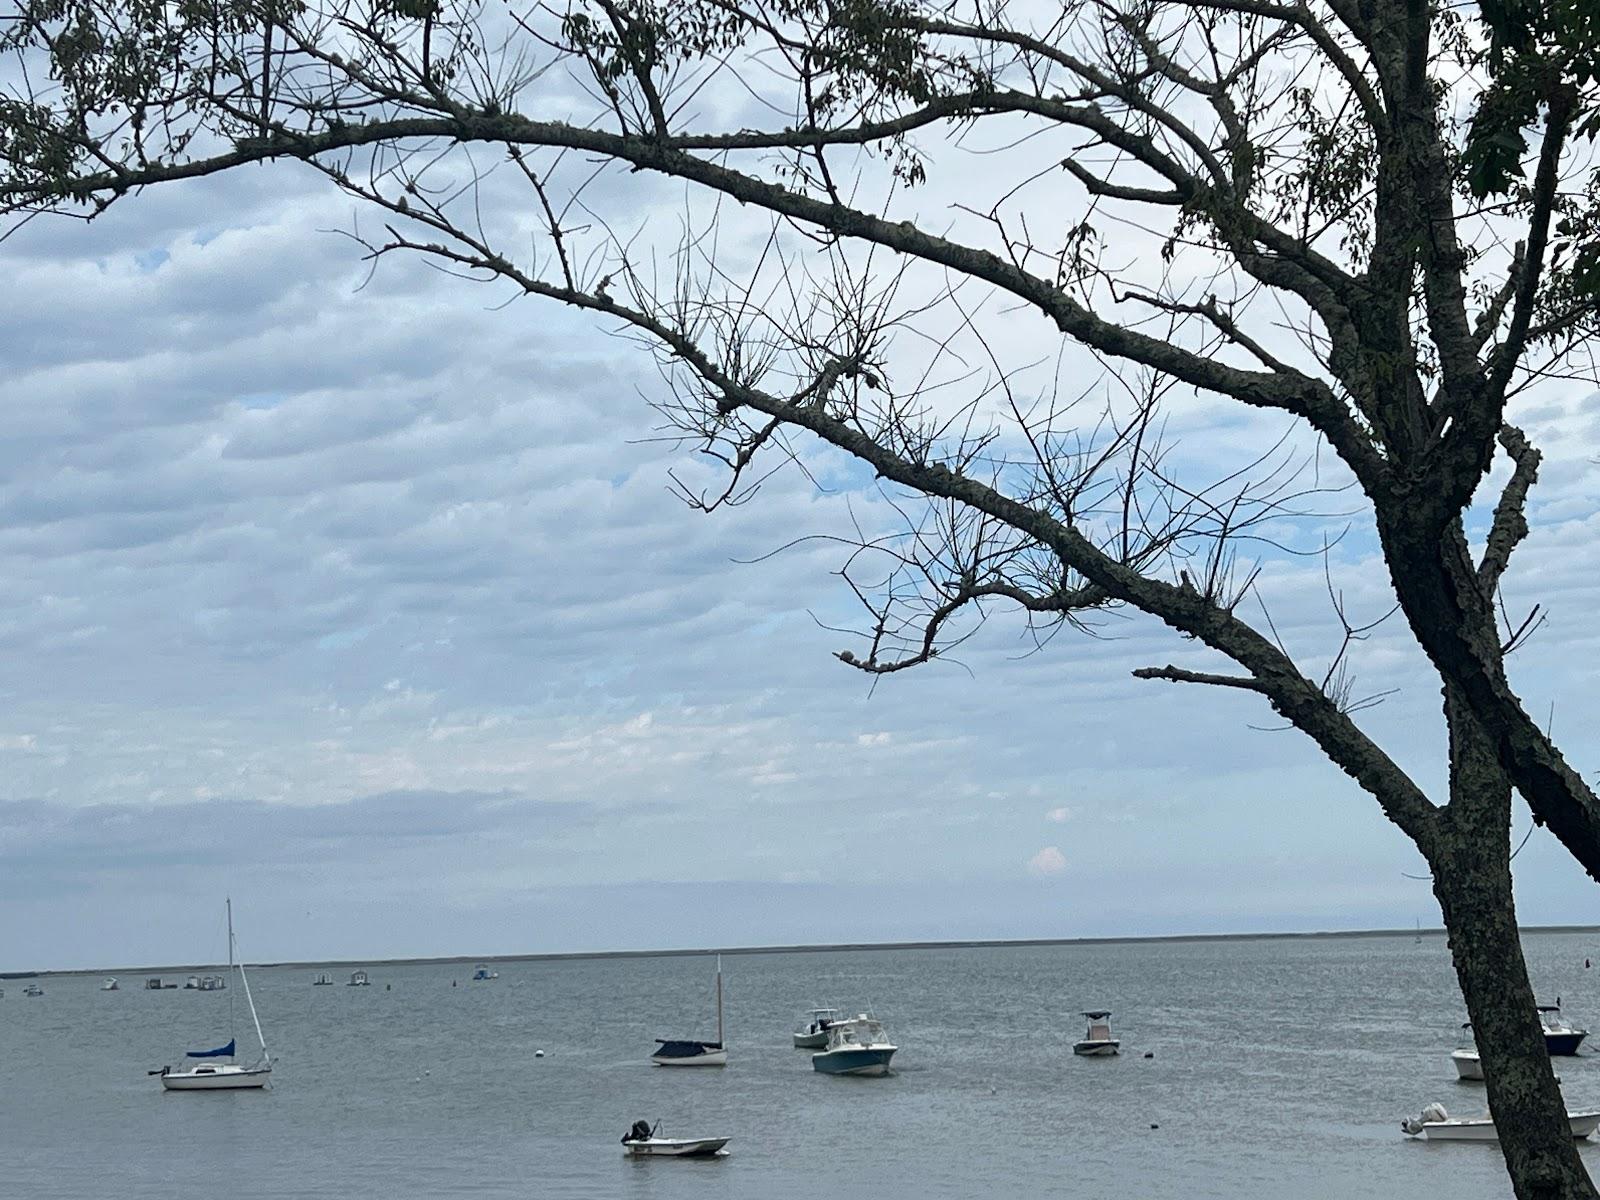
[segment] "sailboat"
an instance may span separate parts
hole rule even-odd
[[[658,1048],[651,1056],[651,1062],[657,1066],[680,1067],[724,1067],[727,1063],[727,1053],[723,1040],[723,1007],[721,958],[718,954],[716,979],[717,1037],[715,1042],[657,1039]]]
[[[254,1064],[247,1066],[234,1062],[237,1038],[231,1036],[228,1044],[211,1050],[187,1051],[185,1058],[195,1062],[177,1069],[167,1066],[149,1073],[159,1075],[164,1090],[228,1090],[266,1087],[270,1077],[271,1064],[243,963],[236,958],[230,898],[227,902],[228,948],[230,973],[236,969],[247,1000],[253,1025],[261,1048],[260,1055]],[[233,1023],[233,994],[229,989],[230,1031]],[[211,1061],[228,1058],[228,1062]]]

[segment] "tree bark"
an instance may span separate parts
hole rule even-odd
[[[1517,1200],[1594,1200],[1597,1194],[1568,1131],[1565,1106],[1546,1049],[1516,924],[1510,868],[1509,825],[1511,789],[1491,739],[1455,689],[1447,689],[1451,763],[1451,805],[1442,812],[1430,858],[1436,894],[1449,932],[1452,955],[1484,1069],[1489,1105]]]

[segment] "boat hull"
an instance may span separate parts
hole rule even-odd
[[[713,1050],[700,1054],[684,1056],[651,1056],[652,1065],[666,1067],[726,1067],[728,1059],[727,1050]]]
[[[1459,1050],[1452,1052],[1451,1057],[1458,1073],[1458,1078],[1467,1081],[1484,1081],[1484,1076],[1481,1060],[1477,1052]]]
[[[889,1073],[890,1062],[896,1048],[862,1048],[844,1049],[819,1053],[812,1056],[813,1067],[817,1072],[840,1075],[884,1076]]]
[[[1546,1032],[1544,1035],[1548,1054],[1552,1056],[1572,1056],[1577,1054],[1579,1046],[1587,1036],[1587,1031],[1575,1030],[1561,1033]]]
[[[170,1091],[259,1089],[265,1087],[270,1078],[270,1068],[260,1068],[202,1074],[187,1072],[169,1072],[160,1077],[164,1089]]]
[[[708,1157],[718,1155],[732,1138],[679,1139],[653,1138],[624,1143],[625,1152],[632,1157]]]
[[[1473,1119],[1450,1119],[1445,1121],[1425,1123],[1419,1136],[1428,1140],[1455,1141],[1498,1141],[1497,1132],[1490,1118]],[[1568,1119],[1572,1137],[1579,1139],[1587,1138],[1600,1128],[1600,1112],[1568,1113]]]
[[[1090,1040],[1080,1041],[1074,1044],[1073,1051],[1075,1055],[1089,1057],[1118,1055],[1120,1051],[1120,1041],[1116,1039],[1107,1040]]]

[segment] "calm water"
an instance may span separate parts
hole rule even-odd
[[[225,1042],[229,993],[144,992],[140,978],[101,994],[98,978],[48,978],[37,1000],[8,980],[0,1007],[0,1178],[15,1197],[167,1197],[182,1186],[237,1197],[572,1197],[689,1198],[1069,1196],[1098,1197],[1502,1197],[1510,1194],[1496,1148],[1403,1140],[1397,1121],[1437,1098],[1453,1111],[1483,1111],[1482,1085],[1457,1084],[1447,1055],[1462,1015],[1442,938],[1410,938],[732,956],[725,960],[729,1068],[675,1072],[646,1065],[654,1036],[712,1035],[712,960],[675,958],[500,965],[498,981],[469,984],[465,967],[375,967],[372,988],[312,987],[309,969],[253,971],[251,980],[277,1066],[266,1093],[165,1094],[146,1073],[190,1046]],[[788,1038],[803,1008],[871,1004],[901,1048],[891,1078],[822,1077]],[[1561,996],[1570,1018],[1600,1028],[1600,971],[1582,967],[1600,945],[1581,935],[1529,935],[1526,946],[1540,997]],[[627,1161],[617,1138],[638,1117],[663,1118],[669,1134],[732,1134],[731,1155],[718,1161]],[[1118,1059],[1074,1059],[1081,1007],[1110,1006],[1125,1053]],[[1600,1058],[1585,1056],[1559,1064],[1569,1105],[1600,1107]],[[254,1045],[238,991],[240,1045]],[[1600,1145],[1584,1154],[1600,1173]]]

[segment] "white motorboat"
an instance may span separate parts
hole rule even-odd
[[[1073,1053],[1080,1056],[1108,1056],[1120,1054],[1120,1041],[1112,1036],[1109,1024],[1110,1012],[1105,1010],[1094,1010],[1083,1013],[1088,1022],[1085,1038],[1073,1044]]]
[[[230,899],[227,904],[229,971],[237,971],[244,991],[255,1031],[261,1048],[259,1058],[248,1066],[233,1062],[219,1062],[211,1060],[234,1058],[237,1045],[235,1036],[226,1045],[212,1050],[186,1052],[185,1059],[194,1061],[194,1065],[176,1068],[165,1066],[149,1074],[159,1075],[164,1091],[261,1089],[269,1083],[272,1067],[243,963],[236,958]],[[233,1001],[230,991],[229,1004],[230,1026],[233,1018]]]
[[[1497,1141],[1498,1137],[1492,1118],[1488,1115],[1466,1118],[1450,1117],[1442,1104],[1429,1104],[1417,1117],[1409,1118],[1401,1122],[1402,1131],[1411,1136],[1429,1140],[1481,1141]],[[1569,1112],[1567,1116],[1572,1136],[1576,1139],[1588,1139],[1600,1126],[1600,1111],[1580,1112]]]
[[[332,986],[333,982],[332,978],[325,972],[321,972],[313,981],[313,986]]]
[[[817,1008],[809,1011],[808,1018],[793,1032],[793,1047],[798,1048],[819,1049],[826,1046],[828,1027],[839,1019],[839,1011],[832,1008]]]
[[[43,989],[38,985],[34,983],[30,983],[24,987],[23,995],[30,997],[38,997],[44,994]]]
[[[197,975],[189,975],[183,986],[184,990],[199,990],[200,986],[200,977]]]
[[[498,978],[498,972],[492,971],[484,964],[478,964],[475,967],[471,977],[472,981],[490,981]]]
[[[222,990],[226,988],[226,978],[219,975],[206,975],[199,978],[198,991],[211,991]]]
[[[621,1140],[626,1153],[635,1157],[708,1157],[721,1154],[731,1137],[694,1138],[667,1138],[659,1136],[659,1122],[654,1126],[644,1121],[637,1121]]]
[[[357,970],[352,973],[348,981],[347,986],[354,987],[365,987],[370,986],[370,982],[367,971],[361,970]]]
[[[114,977],[105,980],[101,986],[100,990],[105,991],[113,991],[120,990],[118,982]]]
[[[1467,1081],[1484,1081],[1484,1076],[1480,1055],[1476,1049],[1458,1048],[1451,1052],[1451,1058],[1460,1080]]]
[[[667,1067],[726,1067],[728,1057],[723,1035],[723,1011],[721,962],[718,954],[716,979],[717,1040],[713,1042],[685,1039],[657,1039],[657,1049],[652,1054],[650,1060],[653,1065]]]
[[[889,1041],[880,1021],[868,1014],[861,1014],[857,1017],[833,1022],[828,1028],[826,1049],[812,1055],[813,1070],[823,1073],[871,1076],[883,1076],[889,1074],[890,1061],[898,1047]]]

